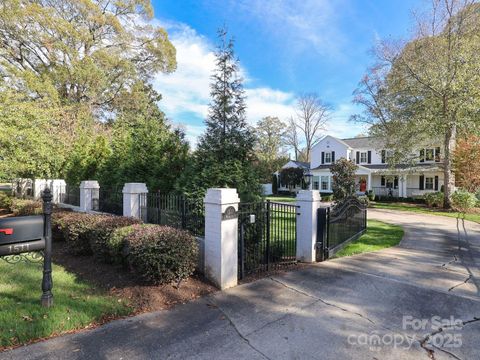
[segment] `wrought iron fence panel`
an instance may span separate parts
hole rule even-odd
[[[350,197],[330,208],[320,208],[318,212],[318,228],[317,261],[321,261],[332,256],[348,244],[361,236],[366,231],[367,223],[367,208],[366,204],[362,202],[355,197]]]
[[[57,198],[58,198],[60,203],[68,204],[74,206],[80,206],[80,190],[79,186],[69,185],[65,185],[67,186],[62,186],[58,188],[59,193]]]
[[[268,202],[242,203],[239,204],[238,218],[239,244],[239,265],[238,269],[240,280],[246,276],[267,271],[279,269],[281,267],[296,263],[296,227],[297,207],[290,204]]]
[[[92,210],[117,215],[123,215],[123,193],[116,189],[108,190],[110,189],[91,189],[92,203]]]
[[[203,199],[197,199],[189,198],[184,195],[155,193],[139,194],[139,199],[141,215],[142,220],[147,223],[169,226],[186,230],[197,236],[204,236],[205,218]]]

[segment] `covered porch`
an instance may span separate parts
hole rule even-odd
[[[437,192],[441,190],[444,183],[443,172],[437,171],[433,172],[418,173],[376,174],[372,174],[372,189],[377,196],[384,196],[406,198],[418,198],[429,192]]]

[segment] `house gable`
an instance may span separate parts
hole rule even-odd
[[[330,135],[327,135],[321,140],[312,148],[311,157],[311,168],[313,169],[321,165],[328,163],[329,158],[334,161],[339,159],[343,157],[348,159],[349,151],[349,146],[343,141]],[[325,155],[326,153],[330,153],[330,155]]]

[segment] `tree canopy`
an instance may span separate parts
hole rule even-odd
[[[355,174],[358,167],[353,161],[348,160],[344,158],[341,158],[332,165],[330,170],[332,174],[332,187],[333,195],[336,202],[341,201],[346,198],[355,195]]]
[[[256,138],[255,150],[258,160],[256,168],[260,178],[263,182],[267,183],[271,181],[272,174],[284,165],[288,160],[287,154],[283,151],[284,141],[284,134],[286,125],[277,117],[267,116],[259,121],[254,129]]]
[[[148,83],[157,72],[173,72],[176,68],[176,52],[164,29],[152,23],[153,9],[149,0],[125,0],[121,1],[99,0],[5,0],[0,5],[0,98],[0,125],[5,131],[0,136],[0,175],[5,178],[24,177],[64,177],[73,184],[86,179],[99,179],[104,185],[117,186],[126,181],[144,181],[153,188],[164,187],[168,192],[184,166],[188,148],[182,133],[172,128],[157,105],[161,98]]]
[[[234,53],[234,41],[228,38],[226,30],[222,29],[218,31],[219,44],[215,53],[216,59],[216,66],[210,87],[211,101],[209,107],[208,117],[205,119],[206,131],[200,138],[191,165],[179,182],[179,188],[183,191],[199,197],[203,196],[209,187],[232,187],[237,188],[243,200],[250,200],[260,195],[260,186],[253,165],[256,158],[254,151],[255,137],[246,120],[245,111],[246,107],[242,79],[239,74],[239,62]]]

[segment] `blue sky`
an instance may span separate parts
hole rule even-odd
[[[269,115],[285,119],[294,111],[295,95],[304,92],[316,92],[335,109],[328,127],[328,133],[342,137],[354,136],[365,131],[360,125],[348,122],[349,116],[362,110],[352,105],[352,94],[364,72],[373,61],[369,52],[377,40],[390,37],[396,38],[408,36],[411,26],[410,11],[424,4],[422,0],[303,0],[299,1],[261,0],[216,0],[153,0],[156,22],[165,27],[177,49],[178,70],[173,74],[167,75],[162,74],[155,76],[154,87],[164,95],[160,105],[172,122],[185,126],[189,140],[194,144],[198,135],[204,131],[203,120],[207,112],[209,97],[209,77],[213,69],[213,52],[216,40],[216,30],[225,23],[235,40],[236,53],[240,60],[245,83],[247,99],[247,116],[250,123],[255,124],[261,117]]]

